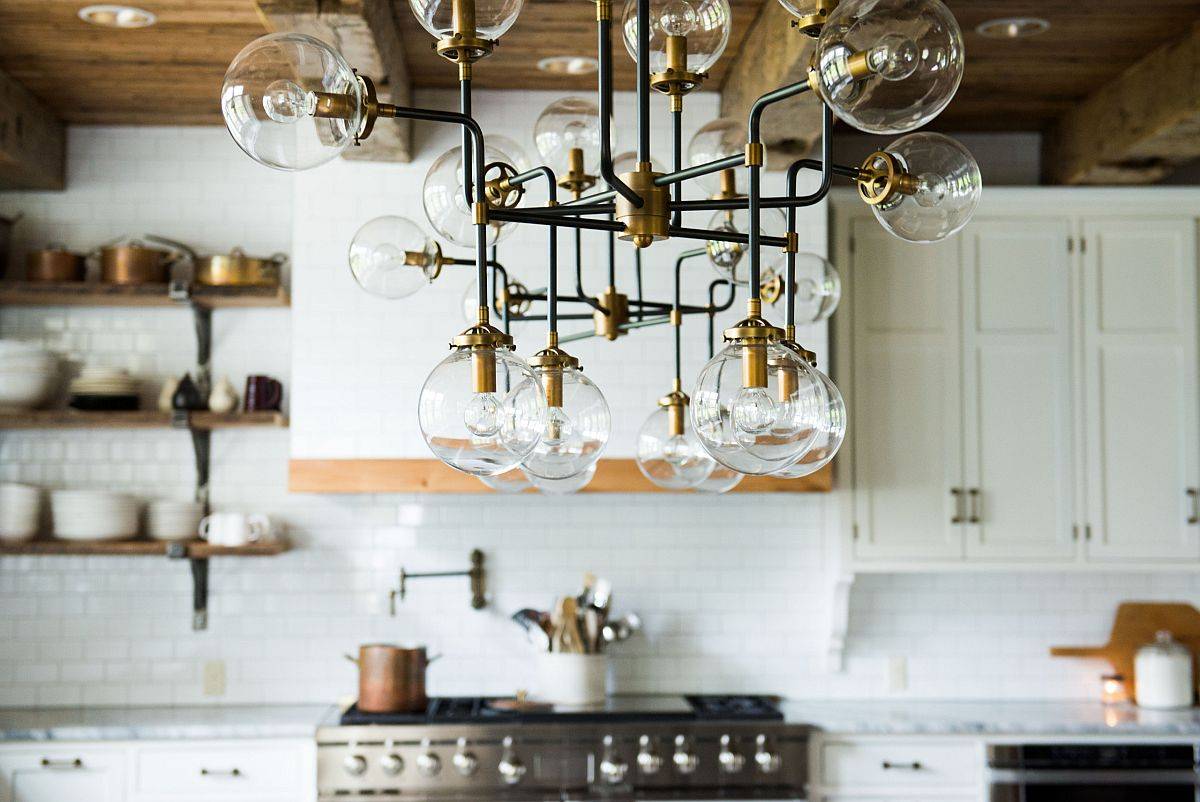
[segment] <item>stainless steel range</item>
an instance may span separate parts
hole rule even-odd
[[[807,773],[808,727],[786,724],[773,700],[764,697],[694,696],[686,697],[614,697],[601,707],[501,709],[494,700],[475,698],[434,698],[423,716],[360,714],[352,707],[342,715],[340,724],[318,729],[318,787],[321,800],[377,799],[389,795],[438,802],[458,800],[573,800],[596,798],[627,800],[803,799]]]

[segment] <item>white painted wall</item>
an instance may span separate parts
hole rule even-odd
[[[823,669],[827,566],[824,497],[701,497],[694,495],[541,497],[295,496],[286,493],[288,445],[296,456],[425,455],[416,437],[412,394],[461,322],[457,301],[467,278],[453,275],[408,303],[385,305],[354,290],[344,266],[345,245],[359,223],[385,211],[421,218],[417,189],[429,163],[454,137],[419,125],[420,163],[390,166],[338,163],[298,177],[257,168],[217,129],[72,129],[69,191],[0,194],[0,213],[25,210],[20,244],[59,240],[83,249],[117,234],[156,231],[217,251],[240,243],[249,252],[291,251],[295,261],[294,309],[217,313],[214,366],[238,383],[247,372],[268,372],[286,380],[295,425],[291,432],[218,432],[214,437],[213,501],[217,509],[262,510],[285,520],[297,549],[276,559],[212,561],[209,631],[190,631],[190,579],[185,566],[147,558],[0,558],[0,706],[40,705],[325,701],[354,692],[355,671],[340,655],[367,640],[424,641],[447,656],[430,671],[434,693],[507,692],[531,684],[531,653],[507,615],[523,605],[546,606],[589,569],[614,580],[617,607],[642,612],[647,633],[612,654],[616,691],[770,691],[805,697],[885,696],[888,657],[909,656],[913,697],[1094,697],[1100,666],[1047,659],[1048,644],[1102,641],[1115,603],[1124,598],[1193,598],[1198,588],[1190,577],[1014,575],[861,578],[854,591],[847,672],[830,676]],[[171,432],[78,432],[0,434],[0,478],[61,486],[117,486],[145,498],[189,495],[193,476],[186,434]],[[0,336],[39,338],[78,359],[127,365],[146,378],[148,396],[160,378],[192,367],[191,323],[184,311],[0,310]],[[670,363],[665,330],[575,349],[611,399],[616,423],[611,454],[629,453],[632,433],[663,389]],[[416,583],[396,618],[387,617],[386,598],[401,563],[413,570],[461,568],[472,546],[487,552],[492,605],[482,613],[469,610],[466,582]],[[529,143],[528,128],[551,94],[481,94],[476,106],[486,128]],[[539,285],[545,256],[541,232],[517,233],[501,253],[516,275]],[[203,697],[200,672],[207,661],[223,661],[229,678],[225,696]],[[653,250],[646,271],[654,295],[665,293],[671,243]],[[692,374],[703,360],[702,323],[689,329],[685,369]],[[711,97],[689,99],[689,128],[716,112]],[[806,218],[806,239],[816,248],[824,245],[824,213]],[[540,346],[541,330],[516,331],[523,353]],[[432,320],[439,334],[431,343],[413,335]],[[451,96],[431,93],[417,102],[448,107]],[[628,129],[630,98],[621,96],[617,117]],[[600,238],[588,245],[589,265],[604,255]],[[375,393],[386,391],[394,409],[385,411]]]

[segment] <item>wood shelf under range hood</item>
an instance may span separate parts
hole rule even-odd
[[[290,492],[343,494],[412,493],[467,494],[495,492],[473,476],[457,471],[434,459],[292,459],[289,464],[289,488]],[[606,493],[681,492],[665,490],[646,479],[633,459],[601,459],[593,481],[581,493]],[[813,475],[796,479],[784,479],[768,476],[748,476],[731,492],[748,493],[800,493],[827,492],[832,489],[832,467],[827,465]]]
[[[204,559],[221,556],[246,557],[280,555],[290,548],[286,542],[258,543],[235,547],[211,545],[203,541],[191,541],[177,544],[159,541],[143,540],[111,541],[75,541],[46,539],[19,543],[0,544],[0,556],[27,555],[36,556],[176,556],[189,559]],[[176,545],[182,553],[171,555],[171,547]]]
[[[173,299],[166,284],[114,285],[91,282],[39,282],[5,281],[0,283],[0,305],[27,306],[185,307],[187,302]],[[286,307],[290,305],[289,293],[282,287],[223,287],[193,286],[189,301],[204,309]]]
[[[71,409],[56,409],[0,413],[0,430],[74,429],[89,428],[133,429],[167,428],[174,425],[173,414],[155,410],[137,411],[83,411]],[[283,413],[276,411],[258,411],[254,412],[221,414],[210,412],[193,412],[188,414],[185,427],[202,431],[254,427],[288,427],[288,419]]]

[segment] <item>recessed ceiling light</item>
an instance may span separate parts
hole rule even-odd
[[[120,5],[92,5],[81,8],[78,13],[79,18],[89,23],[102,26],[128,29],[148,27],[156,22],[156,16],[152,12],[136,7]]]
[[[545,57],[537,62],[538,69],[545,72],[562,75],[580,75],[593,73],[598,69],[598,63],[596,59],[588,56],[564,56]]]
[[[1044,19],[1031,17],[1012,17],[987,20],[976,27],[976,32],[984,37],[998,39],[1014,39],[1031,37],[1044,32],[1050,28],[1050,22]]]

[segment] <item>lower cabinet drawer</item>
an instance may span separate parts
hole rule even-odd
[[[134,793],[139,796],[193,798],[199,796],[210,798],[230,798],[284,796],[300,799],[310,790],[312,779],[304,776],[308,764],[300,747],[283,744],[261,744],[250,741],[200,745],[183,743],[162,746],[143,746],[136,751]]]
[[[878,788],[885,791],[922,786],[933,788],[979,786],[982,770],[982,752],[976,743],[961,744],[899,739],[895,741],[844,742],[831,740],[823,745],[821,757],[821,785],[827,788]]]

